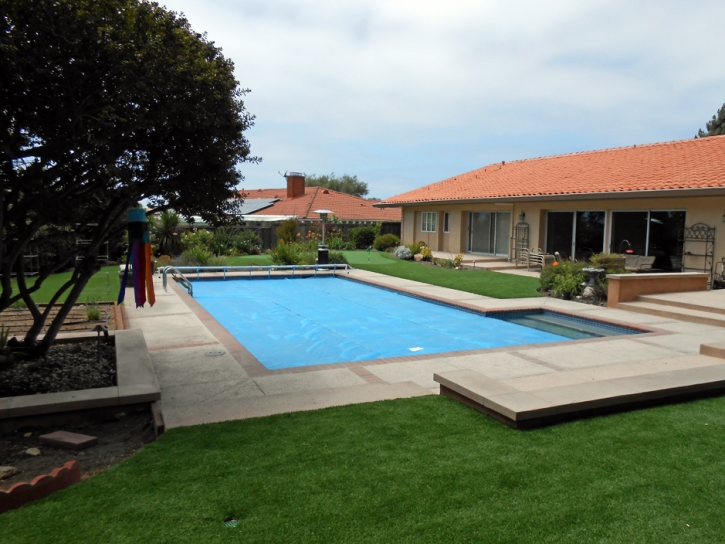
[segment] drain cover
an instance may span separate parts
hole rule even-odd
[[[223,351],[212,351],[204,353],[207,356],[214,357],[223,355],[226,353]]]
[[[228,517],[222,524],[226,527],[237,527],[239,522],[237,518],[233,517]]]

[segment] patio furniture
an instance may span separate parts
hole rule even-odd
[[[625,270],[637,272],[642,271],[650,271],[656,258],[655,256],[626,255],[625,260]]]
[[[554,255],[544,254],[540,248],[538,249],[533,249],[528,252],[527,267],[528,271],[533,266],[537,266],[542,269],[547,266],[554,264],[555,259]]]

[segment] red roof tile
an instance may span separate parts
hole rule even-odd
[[[516,161],[508,163],[497,163],[395,196],[382,201],[384,205],[396,203],[556,195],[622,192],[673,189],[725,188],[725,135],[704,138],[635,146]]]
[[[288,199],[286,188],[270,189],[242,190],[247,199],[264,199],[281,198],[269,207],[254,213],[251,215],[285,215],[296,216],[303,219],[320,217],[312,211],[319,209],[327,209],[333,211],[340,220],[387,221],[400,221],[402,213],[400,208],[389,208],[381,209],[372,206],[380,200],[368,200],[355,196],[319,187],[306,187],[305,194]]]

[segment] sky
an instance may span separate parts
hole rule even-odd
[[[171,10],[184,13],[195,31],[204,32],[235,64],[235,74],[242,88],[250,89],[244,107],[256,117],[255,126],[246,132],[253,154],[262,158],[261,164],[240,164],[244,189],[284,187],[283,173],[355,175],[370,186],[369,197],[385,198],[496,162],[694,137],[725,101],[725,48],[720,44],[725,7],[723,0],[628,0],[624,1],[434,0],[157,0]]]

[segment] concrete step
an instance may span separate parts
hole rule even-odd
[[[163,411],[167,430],[176,427],[266,416],[278,414],[312,410],[345,405],[430,395],[432,392],[412,382],[390,383],[375,383],[293,393],[288,393],[199,403],[192,406],[164,406]]]
[[[725,308],[714,307],[690,302],[685,302],[670,300],[659,298],[655,295],[641,295],[637,297],[636,302],[642,302],[664,306],[668,306],[693,310],[724,315],[725,315]]]
[[[648,302],[636,301],[634,302],[619,303],[618,308],[624,310],[680,320],[690,322],[715,326],[725,327],[725,315],[720,314],[707,311],[696,310],[682,307],[677,307]]]

